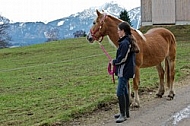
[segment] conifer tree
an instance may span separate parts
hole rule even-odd
[[[123,11],[121,11],[119,18],[122,20],[128,22],[132,27],[132,24],[127,11],[125,10]]]

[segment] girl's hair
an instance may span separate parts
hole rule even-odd
[[[131,35],[131,31],[130,24],[129,23],[124,21],[124,22],[119,23],[118,26],[118,27],[120,30],[124,30],[125,34],[127,35]]]
[[[134,49],[132,50],[137,50],[133,52],[139,52],[140,49],[139,48],[136,42],[136,41],[132,35],[131,31],[131,27],[129,23],[124,21],[118,24],[118,28],[121,30],[124,30],[126,37],[128,34],[129,39],[130,38],[132,46],[132,48],[136,48]]]

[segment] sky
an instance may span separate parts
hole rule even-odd
[[[39,21],[43,22],[47,22],[66,17],[76,13],[79,12],[83,11],[84,9],[88,9],[91,7],[97,7],[102,5],[107,2],[115,2],[122,6],[123,7],[128,11],[131,9],[135,8],[140,6],[140,0],[0,0],[0,15],[5,17],[12,21],[10,22],[35,22]]]

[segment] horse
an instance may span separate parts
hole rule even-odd
[[[131,90],[129,93],[131,105],[134,107],[140,107],[140,103],[138,91],[140,82],[140,68],[144,68],[156,66],[157,72],[158,70],[159,80],[159,85],[158,90],[156,94],[156,97],[160,98],[164,95],[166,88],[165,90],[164,81],[164,75],[165,77],[167,82],[167,86],[169,90],[169,95],[168,93],[167,99],[171,100],[173,99],[175,95],[173,83],[174,83],[175,70],[176,50],[176,41],[175,37],[172,32],[165,28],[159,27],[150,29],[144,34],[138,30],[137,30],[132,27],[131,28],[132,35],[136,41],[136,43],[139,47],[140,49],[139,53],[136,53],[136,57],[135,76],[133,79],[133,86],[134,96],[133,100],[130,94]],[[103,11],[102,13],[97,10],[96,9],[97,17],[93,23],[93,25],[90,29],[90,31],[87,36],[87,40],[91,43],[95,41],[99,41],[100,43],[106,35],[108,37],[110,42],[117,48],[118,47],[118,43],[119,37],[117,32],[118,30],[118,24],[123,21],[124,20],[122,20],[111,15],[107,14]],[[165,62],[165,71],[164,69],[161,62]]]

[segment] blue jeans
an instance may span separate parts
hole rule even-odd
[[[128,93],[128,79],[127,79],[123,77],[118,77],[118,81],[117,94],[118,97],[123,95],[127,95]]]

